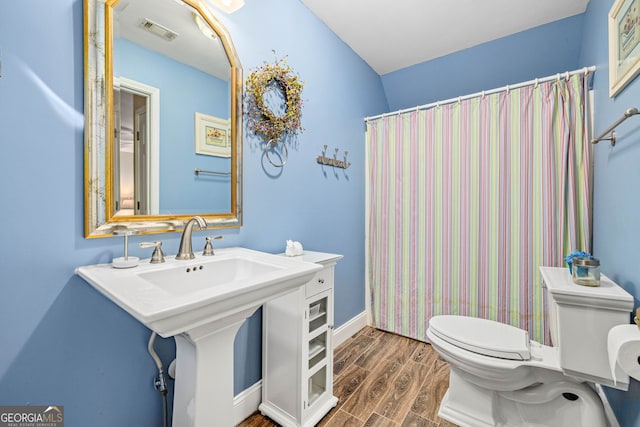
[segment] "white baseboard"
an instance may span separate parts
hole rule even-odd
[[[608,427],[620,427],[616,417],[606,395],[603,390],[601,384],[595,384],[596,391],[601,399],[604,407],[605,415],[607,421]]]
[[[367,325],[367,314],[365,310],[363,312],[355,316],[349,320],[339,327],[334,330],[333,337],[333,344],[334,348],[341,344],[353,335],[359,331]]]
[[[260,380],[234,397],[233,405],[234,417],[234,423],[237,425],[256,411],[257,411],[262,399],[261,388],[262,381]],[[334,330],[333,335],[333,342],[334,348],[341,344],[367,325],[367,316],[366,312],[362,312]],[[618,426],[610,426],[613,427],[620,427]]]
[[[256,411],[262,400],[261,388],[262,380],[260,380],[234,397],[233,404],[234,425],[238,424],[247,418]]]

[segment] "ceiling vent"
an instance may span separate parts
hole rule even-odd
[[[168,41],[173,41],[179,34],[157,23],[144,17],[140,25],[142,28]]]

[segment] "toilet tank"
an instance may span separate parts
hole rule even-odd
[[[600,287],[592,287],[577,285],[572,280],[568,269],[556,267],[540,267],[544,283],[552,345],[558,349],[561,368],[566,374],[582,380],[594,382],[623,390],[628,388],[628,377],[616,366],[618,381],[616,385],[610,370],[607,346],[608,331],[616,325],[628,324],[634,301],[632,296],[606,276],[601,275]]]

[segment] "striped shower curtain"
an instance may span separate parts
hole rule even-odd
[[[429,318],[441,314],[457,314],[492,319],[528,330],[532,339],[549,343],[539,266],[561,266],[565,255],[573,250],[590,250],[590,150],[586,129],[585,103],[587,76],[580,74],[569,77],[459,101],[425,110],[418,110],[367,121],[366,150],[369,167],[368,186],[368,271],[370,303],[373,325],[378,328],[425,341]]]

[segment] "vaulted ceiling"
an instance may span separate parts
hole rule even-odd
[[[377,72],[382,75],[480,44],[584,12],[590,0],[375,0],[300,0]]]

